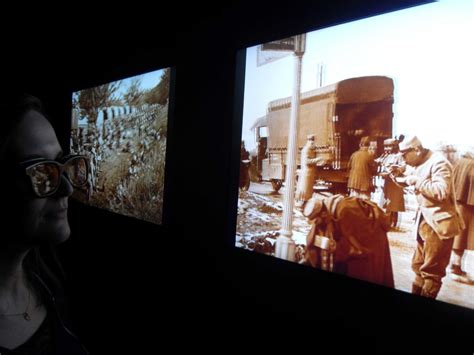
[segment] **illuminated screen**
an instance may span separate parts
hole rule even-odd
[[[75,192],[74,197],[88,204],[117,213],[157,224],[162,224],[166,144],[168,117],[170,69],[167,68],[104,84],[96,87],[74,92],[72,96],[72,116],[70,148],[72,153],[89,156],[90,168],[90,180],[88,186],[81,191]]]
[[[458,305],[474,309],[474,182],[474,152],[472,146],[472,84],[474,80],[474,50],[472,45],[474,1],[446,0],[372,17],[246,48],[239,186],[235,247],[256,252]]]

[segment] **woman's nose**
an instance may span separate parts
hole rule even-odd
[[[74,190],[72,185],[64,172],[61,176],[60,184],[56,194],[57,195],[61,197],[67,196],[68,197],[72,194]]]

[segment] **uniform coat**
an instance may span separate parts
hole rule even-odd
[[[454,188],[452,178],[452,165],[440,154],[429,151],[426,161],[415,168],[415,174],[419,179],[415,186],[415,192],[420,211],[422,216],[426,222],[436,233],[440,239],[448,239],[453,238],[460,232],[463,227],[463,223],[457,210],[454,196]],[[420,218],[417,218],[416,230],[419,229]]]
[[[341,197],[335,207],[325,209],[330,211],[329,216],[322,219],[314,215],[313,225],[307,237],[305,259],[306,264],[316,267],[321,267],[321,250],[316,247],[314,242],[316,234],[330,237],[336,241],[336,248],[334,254],[334,271],[351,277],[394,288],[394,278],[387,234],[390,224],[388,216],[373,202],[354,197]]]
[[[349,168],[350,170],[348,182],[348,188],[354,190],[358,192],[362,192],[369,193],[373,190],[373,185],[372,178],[376,171],[377,166],[372,155],[368,152],[367,147],[363,147],[351,155],[349,163]]]
[[[453,169],[453,178],[456,200],[463,220],[466,227],[459,235],[455,237],[453,248],[463,250],[467,249],[474,250],[474,159],[472,158],[463,157],[456,162]]]
[[[313,142],[311,141],[306,143],[301,152],[301,169],[298,180],[296,193],[295,196],[296,200],[303,201],[308,201],[311,197],[313,193],[313,186],[315,181],[317,169],[317,165],[324,162],[323,158],[317,158],[317,153]]]
[[[387,212],[401,212],[405,211],[405,207],[404,194],[403,188],[395,184],[391,178],[387,175],[390,171],[390,166],[396,165],[401,167],[405,165],[402,156],[399,154],[388,154],[382,159],[381,163],[381,173],[384,174],[384,206]]]

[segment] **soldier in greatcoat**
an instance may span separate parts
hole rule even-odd
[[[391,223],[391,227],[397,227],[398,221],[398,212],[405,212],[405,204],[403,187],[395,183],[393,179],[400,175],[404,171],[405,163],[402,157],[399,153],[398,142],[396,139],[391,138],[384,140],[384,153],[378,160],[380,168],[380,176],[382,176],[384,180],[383,188],[384,198],[383,206],[386,212],[390,214]]]
[[[376,172],[377,166],[374,160],[373,155],[369,153],[368,149],[370,142],[367,136],[360,139],[359,150],[353,153],[350,158],[349,165],[349,171],[348,188],[350,192],[350,196],[366,199],[370,199],[370,194],[373,189],[373,177]]]
[[[387,232],[389,228],[389,218],[374,202],[363,199],[338,195],[322,198],[315,194],[306,205],[303,213],[308,219],[311,224],[311,229],[307,236],[305,256],[301,263],[317,268],[334,271],[352,277],[394,288],[393,272]],[[331,242],[321,243],[325,238],[329,238]],[[327,252],[332,254],[328,258]]]
[[[443,155],[425,148],[417,137],[413,136],[400,143],[400,151],[406,163],[414,168],[413,174],[405,177],[403,183],[409,186],[413,185],[419,207],[415,228],[417,235],[417,246],[412,261],[412,268],[416,275],[412,288],[412,293],[431,298],[436,298],[442,286],[442,280],[446,273],[446,267],[448,266],[455,236],[459,234],[464,226],[456,206],[452,174],[452,165]]]
[[[297,202],[297,206],[302,207],[311,197],[313,193],[313,188],[317,171],[317,166],[325,163],[325,159],[321,157],[317,157],[317,152],[315,144],[315,135],[311,134],[307,136],[307,141],[301,152],[300,166],[301,166],[295,197]]]
[[[450,267],[448,269],[451,278],[456,281],[469,284],[474,284],[474,278],[465,271],[462,267],[462,258],[466,250],[474,250],[474,152],[467,150],[461,154],[461,158],[454,163],[453,174],[453,178],[456,201],[462,218],[465,225],[465,229],[460,234],[455,237],[454,241]]]

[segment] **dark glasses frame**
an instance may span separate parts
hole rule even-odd
[[[61,184],[61,176],[64,175],[72,186],[76,188],[82,187],[86,185],[88,181],[90,173],[90,165],[88,157],[84,155],[68,155],[58,160],[54,160],[43,158],[39,158],[31,159],[18,163],[20,168],[29,178],[33,192],[37,197],[47,197],[55,194],[59,188]],[[55,165],[57,167],[59,180],[57,184],[50,192],[43,194],[38,193],[33,180],[34,175],[33,171],[36,166],[46,163]],[[71,161],[77,159],[83,159],[85,163],[86,171],[86,177],[83,183],[79,184],[75,183],[70,177],[67,173],[65,174],[66,167]]]

